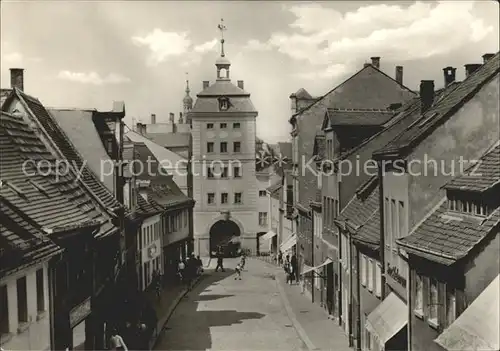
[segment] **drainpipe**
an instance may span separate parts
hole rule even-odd
[[[353,323],[354,318],[353,307],[354,306],[353,299],[352,288],[353,280],[353,276],[352,253],[352,241],[351,230],[348,229],[348,258],[349,280],[349,300],[348,298],[349,304],[349,347],[353,347],[354,342]]]
[[[311,250],[312,248],[311,255],[311,263],[313,267],[315,266],[314,261],[314,222],[312,219],[311,221],[312,234],[311,239]],[[312,284],[311,289],[311,293],[312,301],[314,304],[315,286],[314,281],[316,272],[313,269],[312,274],[311,282]]]
[[[356,257],[356,281],[355,279],[356,287],[357,312],[356,315],[357,335],[357,339],[358,341],[356,347],[356,351],[361,351],[361,335],[360,306],[360,281],[359,262],[359,258],[360,256],[359,251],[355,245]]]
[[[380,222],[380,247],[379,251],[381,264],[381,293],[382,301],[385,297],[385,289],[386,291],[385,284],[386,281],[385,276],[385,249],[384,220],[385,216],[384,209],[384,203],[383,180],[383,174],[385,170],[382,169],[383,161],[379,161],[378,164],[379,193],[379,200]]]

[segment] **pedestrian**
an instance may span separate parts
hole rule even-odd
[[[242,268],[241,263],[238,263],[235,269],[237,275],[236,275],[234,279],[237,280],[237,279],[239,280],[243,279],[241,277]]]
[[[197,256],[196,258],[198,270],[198,275],[201,275],[203,272],[203,263],[200,257],[201,256]]]
[[[112,350],[123,350],[127,351],[128,349],[123,339],[118,333],[116,328],[114,328],[110,339],[110,346]]]
[[[241,258],[240,265],[242,270],[244,269],[246,261],[246,256],[244,252],[243,251]]]
[[[178,269],[177,274],[179,278],[180,282],[182,282],[184,281],[185,269],[185,264],[181,259],[178,264]]]
[[[278,253],[278,265],[281,266],[282,266],[283,262],[283,252],[282,254],[281,249]]]
[[[291,277],[291,267],[289,262],[287,261],[284,262],[283,268],[285,272],[286,283],[289,284]]]
[[[297,282],[298,282],[298,266],[297,259],[295,254],[294,252],[291,258],[290,262],[292,269],[293,274],[292,278]]]
[[[225,270],[223,266],[223,256],[222,251],[220,248],[217,253],[217,265],[215,271],[216,273],[220,267],[221,271],[222,269],[222,272],[225,272]]]

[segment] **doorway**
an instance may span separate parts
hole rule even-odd
[[[212,226],[209,233],[210,237],[210,256],[212,257],[221,249],[224,255],[225,256],[234,257],[239,252],[240,246],[240,237],[241,233],[239,227],[236,223],[231,220],[220,220],[215,223]]]

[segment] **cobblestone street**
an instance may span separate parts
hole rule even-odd
[[[161,334],[155,348],[159,350],[307,350],[306,346],[301,340],[288,316],[274,278],[275,268],[261,261],[252,259],[247,262],[241,281],[234,279],[233,268],[236,264],[236,260],[227,260],[223,263],[228,268],[225,273],[213,271],[213,260],[207,273],[209,276],[201,281],[199,285],[179,304]]]

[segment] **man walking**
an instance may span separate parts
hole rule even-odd
[[[215,271],[216,272],[218,272],[219,267],[222,271],[223,272],[225,272],[225,270],[223,266],[223,255],[222,250],[219,246],[217,254],[217,265]]]
[[[291,258],[290,262],[292,269],[292,279],[298,282],[298,264],[297,259],[295,254],[294,252]]]

